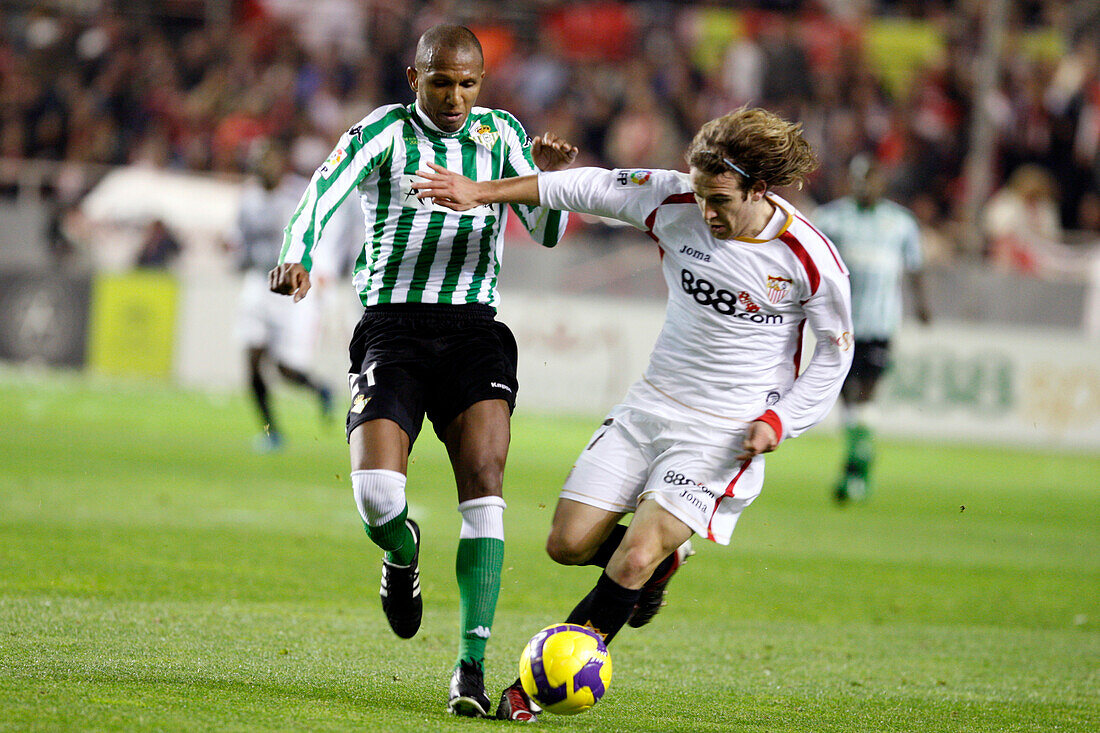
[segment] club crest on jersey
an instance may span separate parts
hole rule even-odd
[[[651,179],[652,172],[648,170],[636,169],[638,170],[620,170],[617,172],[616,181],[619,185],[625,187],[633,185],[639,186],[645,185]]]
[[[792,279],[779,276],[768,276],[766,281],[767,295],[769,301],[774,304],[781,302],[790,292],[793,283]]]
[[[499,136],[499,132],[495,131],[490,126],[482,124],[473,131],[472,136],[476,141],[485,147],[491,149],[496,143]]]

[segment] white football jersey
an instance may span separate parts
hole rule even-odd
[[[248,180],[242,189],[234,237],[239,245],[238,256],[241,269],[261,271],[265,274],[277,264],[283,244],[285,222],[293,215],[308,181],[299,176],[289,174],[282,177],[277,186],[271,190],[266,189],[255,179]]]
[[[665,321],[642,379],[630,389],[624,403],[642,410],[722,426],[766,419],[783,438],[798,435],[823,419],[835,401],[852,360],[852,326],[848,272],[834,246],[783,198],[767,194],[777,209],[758,238],[715,239],[702,217],[686,173],[663,170],[613,170],[584,168],[538,175],[542,206],[619,219],[643,230],[659,244],[669,295]],[[810,364],[799,374],[803,332],[807,323],[817,338]]]

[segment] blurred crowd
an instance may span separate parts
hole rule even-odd
[[[326,156],[340,133],[379,104],[412,101],[404,73],[420,31],[439,21],[458,21],[473,27],[486,49],[487,75],[480,104],[512,110],[533,135],[550,129],[582,147],[582,164],[684,168],[683,151],[698,125],[741,104],[760,105],[802,121],[823,166],[800,195],[821,203],[844,193],[844,170],[855,153],[873,152],[890,176],[892,197],[910,207],[922,222],[931,261],[985,255],[1026,271],[1026,263],[995,244],[997,226],[1028,227],[1059,243],[1068,229],[1100,235],[1100,11],[1094,2],[1056,1],[1010,2],[1004,60],[985,93],[979,71],[984,0],[913,2],[819,0],[728,3],[624,2],[340,0],[180,0],[5,3],[0,19],[0,160],[33,159],[88,164],[131,164],[226,173],[245,172],[254,141],[271,137],[287,143],[299,168],[308,173]],[[999,196],[997,216],[983,214],[986,238],[959,235],[967,220],[968,154],[975,144],[971,132],[979,108],[988,111],[994,136],[991,190]],[[909,30],[896,47],[904,51],[906,38],[931,38],[930,49],[910,66],[885,57],[873,31],[883,23]]]

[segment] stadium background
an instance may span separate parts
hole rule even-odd
[[[338,135],[376,105],[411,99],[403,78],[419,31],[442,19],[467,23],[487,50],[487,78],[479,104],[512,110],[532,134],[551,129],[581,146],[580,164],[628,167],[683,167],[682,150],[700,123],[739,104],[762,105],[803,122],[823,164],[804,191],[783,191],[806,211],[844,192],[844,169],[853,153],[871,151],[888,171],[891,197],[911,207],[921,222],[935,322],[923,328],[908,320],[898,338],[896,368],[881,389],[874,419],[904,460],[898,476],[921,471],[927,445],[954,458],[962,476],[969,446],[996,445],[981,480],[1009,485],[1035,450],[1054,453],[1043,480],[1067,471],[1084,490],[1080,550],[1066,561],[1093,584],[1072,624],[1091,633],[1082,648],[1095,648],[1096,560],[1082,560],[1100,539],[1095,515],[1100,436],[1100,10],[1086,0],[1021,2],[790,1],[727,3],[514,1],[509,3],[322,0],[0,1],[0,387],[8,396],[0,410],[12,433],[32,434],[43,402],[83,403],[85,389],[97,396],[87,424],[134,429],[107,416],[112,392],[218,414],[231,399],[227,451],[249,452],[251,416],[243,399],[244,366],[232,329],[240,277],[223,245],[254,143],[270,137],[290,145],[297,169],[307,175],[326,157]],[[641,370],[661,320],[664,294],[651,242],[638,232],[575,216],[569,239],[552,253],[537,248],[520,229],[510,230],[502,274],[502,314],[520,343],[523,430],[560,416],[599,417]],[[333,387],[343,385],[347,336],[357,316],[357,302],[345,279],[315,292],[326,304],[316,366]],[[839,466],[828,423],[809,450],[826,478]],[[2,488],[12,516],[28,517],[32,493],[14,474]],[[0,455],[12,467],[27,459],[11,436]],[[1078,694],[1096,709],[1095,666]],[[27,535],[5,534],[7,558]],[[200,418],[166,413],[202,432]],[[319,437],[340,448],[338,428]],[[261,480],[274,467],[248,463]],[[574,444],[556,459],[567,469]],[[300,406],[288,389],[275,398]],[[353,249],[355,239],[329,244]]]
[[[276,139],[290,146],[297,169],[309,176],[341,132],[376,105],[409,98],[403,72],[420,29],[445,17],[470,24],[484,41],[488,75],[480,103],[512,109],[533,134],[550,129],[580,144],[580,165],[680,167],[689,136],[704,120],[743,103],[760,104],[802,121],[823,162],[806,190],[784,192],[806,209],[844,193],[844,168],[853,154],[870,150],[889,172],[890,194],[921,218],[936,326],[906,329],[899,339],[899,360],[929,381],[921,388],[902,373],[886,386],[880,406],[893,412],[887,431],[1100,447],[1100,387],[1095,342],[1100,333],[1100,188],[1100,82],[1097,77],[1097,13],[1088,2],[982,3],[572,3],[338,2],[8,2],[0,31],[0,210],[0,263],[6,280],[0,358],[19,363],[88,365],[98,373],[170,377],[185,385],[239,387],[244,374],[231,325],[239,280],[224,249],[242,177],[257,140]],[[576,217],[569,245],[549,256],[512,229],[501,289],[524,348],[525,405],[536,410],[575,412],[612,403],[643,365],[663,297],[651,246],[637,233]],[[342,383],[343,345],[357,309],[349,287],[330,284],[317,365],[334,385]],[[181,245],[146,263],[153,272],[127,274],[158,235]],[[354,234],[329,244],[344,253],[359,245]],[[636,327],[619,328],[628,313]]]

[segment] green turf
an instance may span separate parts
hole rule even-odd
[[[416,449],[410,475],[412,511],[423,527],[422,578],[426,607],[423,631],[412,641],[397,640],[387,628],[377,600],[379,554],[364,537],[351,496],[341,425],[319,426],[312,404],[279,391],[289,444],[278,456],[251,453],[253,418],[243,397],[216,398],[164,388],[5,372],[0,382],[0,729],[477,731],[517,724],[453,719],[444,712],[446,681],[456,651],[457,597],[452,565],[460,520],[444,455],[428,431]],[[661,731],[1084,731],[1100,729],[1100,458],[922,444],[882,443],[877,494],[869,504],[837,509],[828,498],[841,450],[835,437],[824,433],[793,440],[771,458],[765,493],[745,514],[729,548],[705,545],[671,586],[670,604],[649,628],[625,631],[612,646],[614,677],[610,693],[594,710],[576,718],[542,716],[546,730]],[[492,692],[513,679],[519,650],[529,634],[563,617],[595,578],[592,568],[557,568],[541,551],[557,490],[593,423],[520,414],[516,418],[506,482],[508,544],[503,589],[488,660]]]

